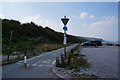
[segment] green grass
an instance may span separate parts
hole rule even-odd
[[[45,47],[47,52],[50,51],[55,50],[59,48],[63,47],[63,44],[61,44],[53,43],[55,44],[51,43],[45,43],[45,41],[40,38],[38,38],[34,40],[32,39],[20,41],[16,43],[11,43],[11,50],[10,54],[12,55],[16,55],[18,53],[16,52],[21,52],[23,55],[24,51],[29,50],[30,52],[34,52],[33,51],[35,48],[38,52],[39,54],[40,48],[41,48],[44,53],[45,51]],[[8,45],[2,44],[2,54],[6,55],[8,52]],[[72,44],[68,44],[67,46],[71,45]]]
[[[75,57],[74,63],[72,60],[69,66],[68,64],[65,68],[68,69],[76,69],[78,70],[76,71],[80,71],[78,69],[80,68],[86,69],[86,68],[90,67],[91,64],[87,62],[87,60],[83,58],[82,57],[80,54],[78,61]]]

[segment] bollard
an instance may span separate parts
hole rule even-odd
[[[72,48],[70,52],[72,55],[74,52],[74,50]]]
[[[24,57],[24,68],[27,68],[27,54],[26,56],[27,52],[25,50]]]
[[[20,52],[18,52],[17,55],[17,59],[20,60]]]
[[[61,66],[64,67],[65,67],[65,61],[64,56],[65,55],[61,54]]]
[[[47,48],[45,48],[45,52],[47,52]]]
[[[71,55],[69,53],[68,58],[68,65],[70,65],[71,59]]]
[[[75,62],[75,55],[73,55],[73,65]]]
[[[79,57],[77,55],[77,64],[79,64]]]
[[[36,49],[34,49],[34,55],[36,55]]]
[[[30,52],[31,51],[27,50],[27,55],[26,53],[27,58],[29,58]]]
[[[40,47],[40,53],[42,53],[42,49]]]
[[[56,57],[56,67],[60,67],[59,57]]]

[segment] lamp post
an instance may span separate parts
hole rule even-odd
[[[65,15],[63,19],[62,17],[61,19],[64,25],[63,29],[64,31],[64,43],[63,41],[64,47],[64,54],[66,60],[66,45],[67,39],[66,35],[67,27],[66,26],[69,20],[69,18],[65,18],[67,17]]]

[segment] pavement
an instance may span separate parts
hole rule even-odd
[[[103,47],[95,48],[93,47],[89,47],[83,48],[81,53],[86,55],[86,57],[89,63],[90,61],[91,65],[92,63],[91,68],[90,68],[86,71],[89,73],[93,73],[101,78],[118,78],[118,54],[120,54],[119,50],[118,52],[118,47],[116,46],[104,46]]]
[[[2,76],[3,80],[5,78],[54,78],[54,76],[52,74],[51,67],[52,69],[52,64],[56,59],[56,57],[60,57],[60,55],[64,53],[64,48],[60,48],[60,49],[49,52],[47,52],[38,56],[36,56],[27,60],[27,68],[24,68],[24,61],[20,61],[16,63],[11,64],[3,66],[2,67]],[[75,47],[77,44],[73,44],[75,45],[72,45],[68,47],[67,46],[67,51],[68,51]]]

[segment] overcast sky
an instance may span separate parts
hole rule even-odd
[[[61,21],[61,19],[65,14],[69,19],[70,17],[70,20],[67,25],[68,29],[67,33],[77,36],[92,37],[102,38],[102,39],[116,42],[118,39],[118,3],[116,2],[77,2],[12,2],[10,3],[4,2],[0,8],[0,17],[3,18],[13,19],[18,20],[23,23],[30,22],[32,21],[38,25],[40,25],[44,27],[47,26],[55,30],[56,31],[63,32],[63,28],[62,30],[63,25]]]

